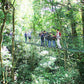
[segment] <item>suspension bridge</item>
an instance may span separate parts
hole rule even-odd
[[[41,45],[40,37],[36,36],[38,37],[32,37],[31,42],[28,42],[28,39],[26,43],[32,45],[43,47],[51,49],[54,48],[52,49],[58,49],[63,51],[76,52],[84,53],[84,43],[83,42],[84,36],[61,36],[61,44],[62,48],[61,49],[57,48],[57,44],[56,47],[53,48],[51,45],[51,47],[45,46],[46,45],[42,46]],[[51,40],[51,44],[52,46],[52,41]],[[44,42],[44,44],[45,44],[45,43]]]

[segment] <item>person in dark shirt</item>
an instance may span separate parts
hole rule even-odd
[[[40,37],[41,35],[41,46],[45,45],[44,44],[44,33],[42,31]]]
[[[44,38],[45,46],[47,46],[48,42],[47,38],[49,34],[47,33],[49,32],[44,31]]]
[[[53,43],[53,47],[56,47],[56,43],[55,40],[56,42],[56,37],[54,33],[52,37]]]
[[[27,35],[26,31],[24,35],[25,39],[25,44],[27,41]]]
[[[47,38],[48,40],[48,47],[51,47],[51,41],[52,39],[51,34],[50,32]]]

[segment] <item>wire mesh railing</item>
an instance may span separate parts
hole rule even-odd
[[[83,39],[84,41],[84,36],[61,36],[60,43],[63,49],[68,49],[73,51],[74,50],[78,50],[76,51],[80,50],[78,51],[84,51],[84,46]],[[41,37],[39,36],[32,36],[30,42],[29,41],[28,37],[27,39],[27,43],[29,43],[33,45],[37,45],[41,46]],[[53,47],[53,40],[51,40],[51,47]],[[55,40],[56,46],[57,49],[57,42],[56,41],[58,40]],[[44,45],[43,45],[45,48],[45,37],[44,40]],[[47,47],[48,45],[48,40],[47,42]],[[24,38],[24,40],[25,40],[25,39]]]
[[[62,37],[61,43],[64,48],[66,48],[73,49],[84,50],[83,38],[84,38],[83,36],[66,36]]]

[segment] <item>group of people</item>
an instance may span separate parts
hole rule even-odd
[[[43,32],[39,33],[39,35],[41,39],[41,46],[55,47],[56,47],[56,41],[57,39],[57,44],[58,48],[62,48],[60,43],[61,33],[60,34],[59,29],[57,29],[56,32],[57,32],[56,35],[51,33],[45,32],[47,31],[41,31]],[[29,39],[29,43],[31,39],[31,33],[33,32],[29,31],[28,34],[26,31],[24,35],[25,37],[25,42],[27,42],[27,36]]]
[[[39,35],[41,38],[41,46],[56,47],[56,41],[57,39],[57,44],[58,48],[62,48],[60,43],[61,33],[60,34],[59,29],[57,29],[56,32],[57,32],[56,35],[51,33],[49,33],[45,31],[41,32]]]
[[[29,39],[29,43],[31,40],[31,33],[33,32],[29,31],[28,34],[26,31],[24,35],[25,37],[25,44],[27,41],[27,36]]]

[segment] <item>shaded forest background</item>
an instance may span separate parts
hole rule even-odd
[[[0,84],[84,84],[84,0],[0,0]],[[32,42],[40,44],[40,39],[37,39],[39,35],[40,32],[46,30],[44,31],[51,32],[55,34],[56,34],[56,29],[59,29],[62,34],[61,44],[64,49],[64,50],[50,48],[40,47],[42,46],[29,45],[24,42],[24,35],[25,31],[29,31],[30,29],[32,32]]]

